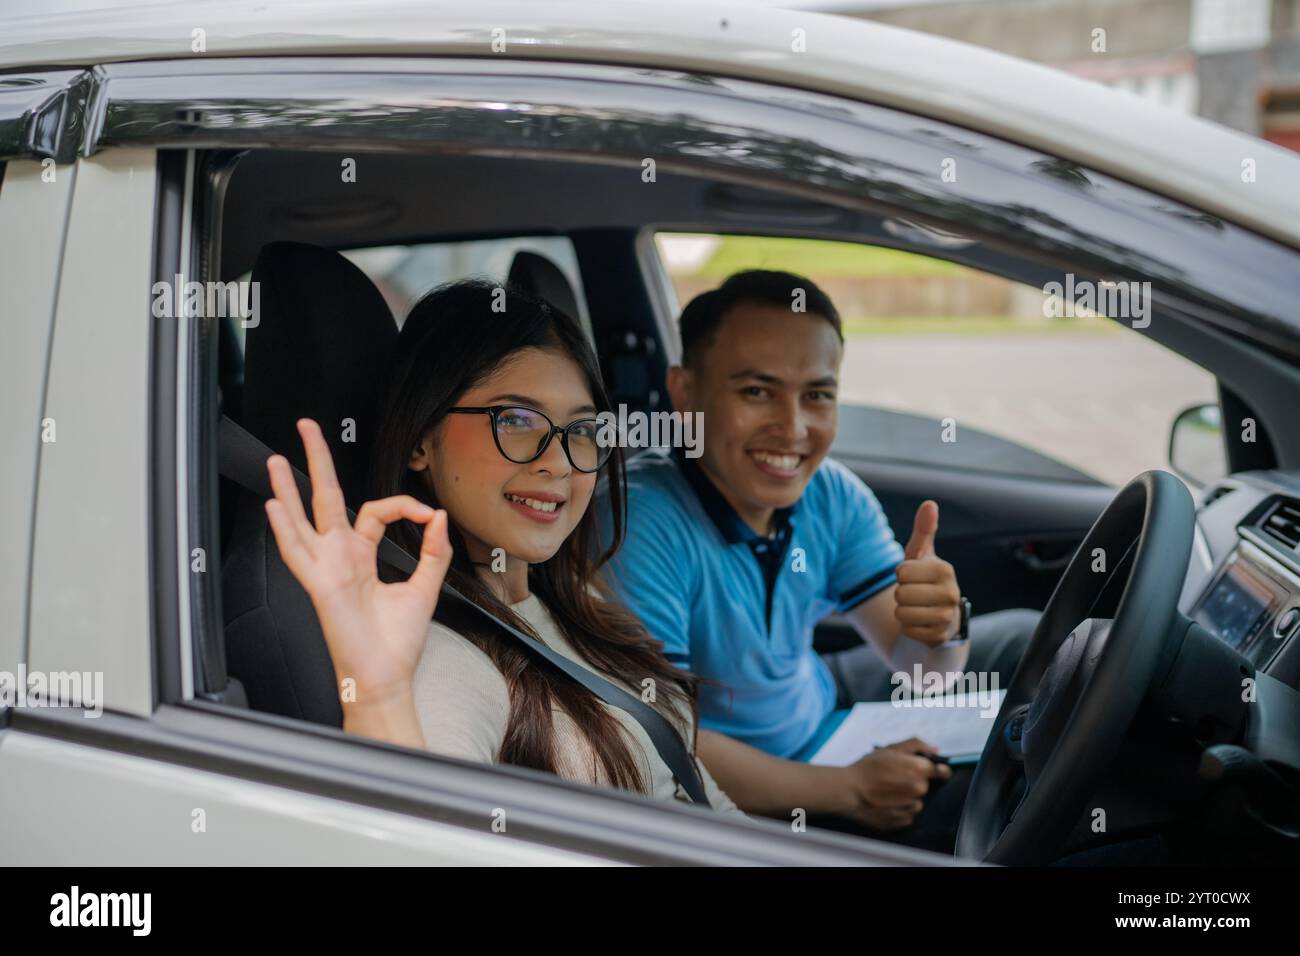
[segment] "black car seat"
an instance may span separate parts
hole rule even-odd
[[[398,329],[386,302],[368,277],[338,253],[305,244],[277,242],[262,248],[251,275],[260,291],[259,324],[247,330],[244,362],[243,427],[305,471],[305,456],[295,422],[308,416],[322,425],[349,508],[356,510],[365,499],[371,442],[375,431],[382,375]],[[243,684],[252,709],[340,727],[342,716],[333,666],[309,597],[283,563],[266,520],[261,498],[239,491],[231,535],[223,563],[223,605],[228,673]]]
[[[544,301],[557,308],[576,321],[581,322],[577,298],[572,286],[563,272],[551,259],[540,254],[521,250],[514,255],[508,275],[508,284],[520,290]]]
[[[636,336],[631,336],[631,342],[607,343],[609,353],[601,369],[607,392],[616,409],[620,402],[649,411],[651,407],[646,397],[651,390],[647,358],[653,351],[653,342],[648,353],[644,343]],[[510,284],[559,308],[577,321],[581,321],[576,293],[560,267],[544,255],[521,250],[514,257],[509,273]],[[647,450],[640,447],[624,449],[624,456],[628,461]]]

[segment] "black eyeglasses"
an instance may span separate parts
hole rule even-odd
[[[575,470],[585,473],[597,472],[608,460],[613,450],[612,429],[605,421],[595,418],[577,420],[565,426],[556,426],[544,413],[528,407],[500,405],[485,407],[453,407],[447,412],[461,414],[486,414],[491,416],[492,431],[498,450],[508,460],[522,465],[537,459],[545,452],[554,436],[559,435],[567,458]]]

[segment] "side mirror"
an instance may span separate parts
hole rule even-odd
[[[1177,416],[1171,429],[1168,455],[1170,465],[1174,472],[1199,487],[1228,475],[1228,463],[1222,427],[1221,410],[1219,404],[1204,404],[1186,409]]]

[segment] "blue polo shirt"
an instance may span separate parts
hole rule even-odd
[[[700,688],[700,725],[782,757],[805,757],[813,739],[823,737],[835,714],[836,690],[833,677],[811,644],[815,625],[832,611],[846,611],[895,582],[895,569],[904,556],[873,493],[851,471],[834,461],[824,459],[795,506],[775,512],[773,537],[760,536],[745,524],[693,460],[649,450],[633,459],[628,466],[628,517],[625,543],[607,569],[607,581],[664,647],[668,660],[706,680]]]

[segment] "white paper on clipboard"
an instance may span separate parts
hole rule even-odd
[[[1006,691],[999,690],[983,705],[972,698],[967,702],[912,701],[908,707],[892,701],[856,703],[843,722],[809,762],[829,766],[848,766],[874,749],[915,737],[935,746],[940,754],[956,761],[977,759],[993,726]]]

